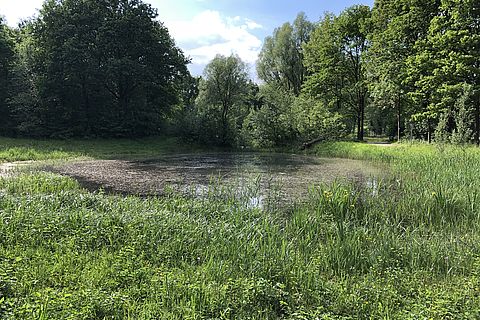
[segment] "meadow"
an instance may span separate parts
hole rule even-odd
[[[0,137],[0,162],[27,161],[32,160],[36,161],[51,160],[94,159],[132,159],[139,158],[143,159],[160,155],[158,154],[173,153],[192,152],[204,150],[205,148],[198,145],[182,143],[179,138],[169,137],[157,137],[137,139],[117,139],[77,140],[52,140],[54,139],[42,140],[5,138]]]
[[[321,143],[309,152],[324,157],[339,157],[365,160],[387,167],[390,173],[367,187],[343,181],[311,187],[307,201],[267,211],[243,206],[241,200],[224,192],[201,198],[186,197],[172,192],[163,197],[120,196],[84,190],[74,179],[43,172],[31,172],[0,180],[0,318],[6,319],[480,319],[480,150],[473,147],[458,147],[407,143],[389,147],[348,142]],[[87,142],[33,142],[28,140],[0,139],[0,161],[94,158],[111,158],[118,154],[128,157],[148,157],[158,153],[179,151],[178,140],[163,139]]]

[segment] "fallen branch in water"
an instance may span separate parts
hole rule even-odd
[[[323,141],[325,139],[321,137],[316,139],[315,139],[308,142],[303,143],[303,146],[302,144],[301,150],[305,150],[312,147],[314,145],[319,142]]]

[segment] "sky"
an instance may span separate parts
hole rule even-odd
[[[239,55],[241,59],[247,63],[253,76],[255,72],[255,63],[265,38],[273,33],[274,29],[286,22],[292,22],[300,11],[305,12],[309,20],[315,22],[326,12],[340,13],[343,9],[356,4],[362,4],[373,6],[373,0],[143,0],[158,9],[159,20],[163,22],[178,45],[192,61],[189,68],[193,75],[201,75],[204,68],[217,54],[228,55],[234,53]],[[14,27],[23,19],[36,16],[44,0],[0,0],[0,15],[5,17],[9,25]]]

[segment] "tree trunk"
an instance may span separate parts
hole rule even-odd
[[[358,141],[362,141],[361,132],[361,113],[362,112],[358,111],[357,116],[357,139]]]
[[[358,116],[357,123],[357,140],[362,141],[364,140],[364,127],[365,107],[365,95],[359,95],[358,108],[358,113],[357,118]]]
[[[365,112],[365,98],[362,98],[362,102],[361,119],[361,135],[360,140],[363,141],[364,139],[364,130]]]
[[[475,143],[478,145],[476,146],[480,146],[480,92],[478,92],[475,107]]]
[[[83,76],[81,85],[82,87],[82,92],[84,104],[84,109],[86,120],[85,132],[87,136],[91,134],[92,133],[93,121],[94,117],[91,106],[86,81],[85,76],[84,78]]]
[[[397,141],[400,142],[401,136],[401,101],[400,96],[399,94],[397,101]]]
[[[432,143],[431,133],[432,131],[432,127],[430,119],[427,119],[427,120],[428,125],[427,140],[429,144]]]
[[[222,115],[222,143],[223,145],[227,145],[227,139],[228,121],[228,105],[224,104],[223,106]]]
[[[307,142],[302,145],[301,150],[305,150],[311,147],[317,143],[322,141],[325,140],[323,137],[318,137],[320,138],[317,138],[308,142]]]

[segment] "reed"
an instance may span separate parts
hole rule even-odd
[[[214,178],[203,197],[194,197],[173,191],[162,197],[127,197],[88,192],[72,179],[34,171],[0,181],[0,318],[11,319],[384,319],[476,319],[480,317],[480,230],[479,226],[480,154],[476,148],[439,148],[423,145],[404,145],[388,148],[346,143],[319,145],[314,152],[318,155],[367,159],[388,168],[389,174],[366,186],[342,181],[310,188],[308,199],[286,208],[277,206],[261,209],[245,205],[245,201],[256,195],[260,181],[254,178],[241,194]]]

